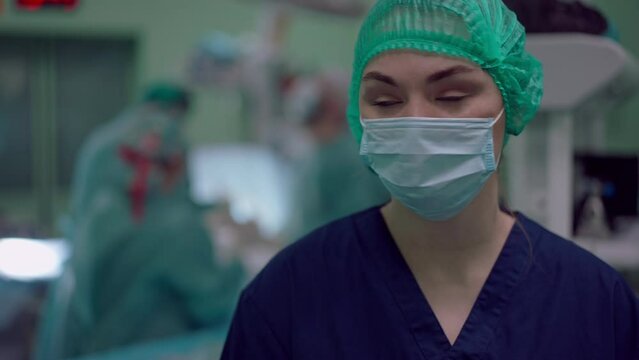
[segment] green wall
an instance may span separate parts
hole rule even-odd
[[[9,4],[13,1],[6,1],[4,13],[0,15],[0,32],[7,33],[51,34],[55,33],[79,36],[105,36],[126,34],[138,37],[140,45],[137,78],[134,82],[139,87],[145,83],[156,79],[177,78],[181,76],[188,54],[201,36],[213,30],[220,30],[235,34],[247,33],[258,27],[261,9],[256,0],[81,0],[81,6],[72,13],[47,12],[35,14],[31,13],[17,13]],[[349,68],[359,20],[334,18],[298,10],[295,15],[287,42],[286,52],[297,67],[332,66]],[[217,92],[199,93],[189,130],[190,138],[197,143],[238,140],[242,138],[239,122],[239,99],[231,94]],[[608,123],[608,145],[611,150],[623,152],[639,152],[639,94],[610,115]],[[639,60],[639,0],[595,0],[597,4],[620,30],[622,44]]]
[[[607,124],[607,140],[608,148],[613,151],[629,153],[639,153],[639,93],[631,98],[617,110],[610,114]],[[595,0],[597,5],[617,27],[621,35],[621,43],[639,62],[639,0]]]
[[[146,82],[161,79],[178,79],[182,77],[185,63],[193,47],[203,35],[218,29],[233,34],[247,34],[258,27],[262,8],[256,0],[80,0],[80,6],[72,13],[48,11],[37,13],[17,12],[8,0],[0,17],[0,33],[87,36],[114,36],[129,35],[137,38],[139,42],[136,87],[138,91]],[[331,66],[350,67],[353,45],[357,32],[358,20],[336,18],[296,9],[291,25],[285,51],[295,66],[305,68],[320,66]],[[200,92],[197,98],[189,127],[189,136],[196,143],[237,140],[242,138],[239,122],[239,98],[229,93],[211,92]]]

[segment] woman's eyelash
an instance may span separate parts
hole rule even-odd
[[[449,102],[453,102],[460,101],[466,98],[468,96],[466,95],[460,95],[456,96],[445,96],[436,98],[437,101]]]
[[[468,97],[468,95],[452,95],[450,96],[443,96],[435,98],[437,101],[446,102],[456,102],[461,101]],[[399,100],[380,100],[378,101],[372,101],[371,104],[372,106],[383,107],[388,107],[400,104],[402,102]]]
[[[392,100],[386,100],[382,101],[376,101],[372,102],[372,105],[375,106],[386,107],[396,105],[400,103],[400,101]]]

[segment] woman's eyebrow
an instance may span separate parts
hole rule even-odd
[[[376,71],[372,71],[370,72],[369,72],[363,76],[362,81],[364,82],[372,80],[379,81],[387,84],[393,86],[397,87],[397,84],[394,79],[389,76],[388,76]]]
[[[458,65],[442,70],[428,76],[426,80],[428,83],[432,83],[437,82],[458,74],[474,72],[475,70],[474,68],[462,65]]]
[[[451,67],[437,72],[428,76],[426,80],[429,83],[434,83],[459,74],[474,72],[476,70],[475,68],[463,65],[456,65]],[[392,86],[398,86],[396,82],[392,77],[388,76],[376,71],[372,71],[365,74],[362,79],[363,82],[369,81],[373,80],[385,83]]]

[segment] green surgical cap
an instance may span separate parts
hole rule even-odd
[[[364,69],[371,60],[383,53],[395,50],[413,50],[466,59],[475,63],[491,75],[502,94],[507,118],[506,134],[518,135],[534,116],[539,106],[543,93],[543,71],[540,63],[525,50],[525,30],[516,17],[500,0],[379,0],[371,10],[361,27],[355,50],[348,114],[349,125],[357,140],[361,140],[362,130],[360,122],[359,93]]]
[[[180,106],[185,108],[189,108],[191,95],[190,95],[189,91],[182,87],[171,83],[157,83],[149,86],[146,90],[143,96],[143,102],[156,102],[164,106]]]

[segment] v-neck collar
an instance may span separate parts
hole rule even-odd
[[[369,255],[379,275],[385,282],[412,333],[415,340],[425,358],[430,359],[455,353],[474,355],[473,358],[482,358],[493,337],[501,314],[531,260],[530,248],[533,234],[525,234],[520,224],[515,223],[454,344],[450,344],[436,316],[422,292],[415,278],[392,237],[378,208],[372,210],[365,216],[360,218],[356,225],[360,236],[361,245]],[[517,220],[524,220],[522,215],[517,214]]]

